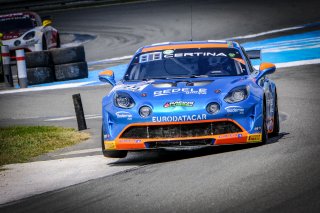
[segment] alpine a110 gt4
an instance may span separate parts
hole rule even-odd
[[[265,62],[261,63],[259,70],[255,70],[249,59],[256,59],[260,57],[260,51],[245,51],[238,43],[229,41],[206,41],[194,42],[169,42],[142,47],[134,55],[123,77],[119,82],[115,82],[114,74],[110,69],[99,73],[99,80],[112,84],[114,88],[103,98],[102,107],[103,120],[102,125],[102,149],[105,156],[110,157],[125,157],[130,150],[173,149],[189,149],[222,145],[254,143],[266,143],[269,135],[277,135],[279,131],[279,117],[277,101],[277,92],[275,83],[266,77],[275,71],[275,65]]]

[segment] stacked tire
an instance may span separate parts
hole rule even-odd
[[[54,75],[53,64],[51,59],[51,55],[49,51],[39,51],[35,52],[32,52],[26,53],[25,57],[27,69],[27,73],[28,83],[30,85],[48,83],[53,82],[55,78]]]
[[[76,47],[71,47],[54,49],[50,50],[54,67],[54,73],[56,81],[61,81],[77,79],[86,78],[88,77],[88,68],[87,63],[85,59],[85,51],[83,46],[74,46]]]

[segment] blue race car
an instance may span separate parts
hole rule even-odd
[[[197,42],[175,42],[156,44],[140,48],[133,57],[122,80],[116,83],[113,72],[109,70],[99,73],[99,79],[114,86],[108,95],[103,98],[102,107],[103,116],[102,129],[102,149],[105,157],[125,157],[129,150],[169,149],[188,149],[220,145],[254,143],[258,142],[267,143],[268,135],[277,135],[279,131],[279,119],[276,84],[266,77],[275,71],[275,65],[268,63],[261,63],[259,70],[254,70],[249,59],[260,58],[260,51],[245,51],[238,43],[227,41],[211,41]]]

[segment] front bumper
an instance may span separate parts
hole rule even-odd
[[[173,148],[199,147],[206,146],[225,145],[261,142],[262,138],[262,134],[260,133],[249,134],[241,125],[234,120],[230,119],[216,119],[214,120],[206,120],[187,122],[174,122],[152,123],[137,123],[129,125],[113,140],[104,140],[103,145],[105,150],[141,150],[150,149]]]

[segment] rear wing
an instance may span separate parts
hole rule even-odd
[[[247,56],[248,54],[249,59],[261,59],[261,50],[248,50],[247,52],[246,50]]]

